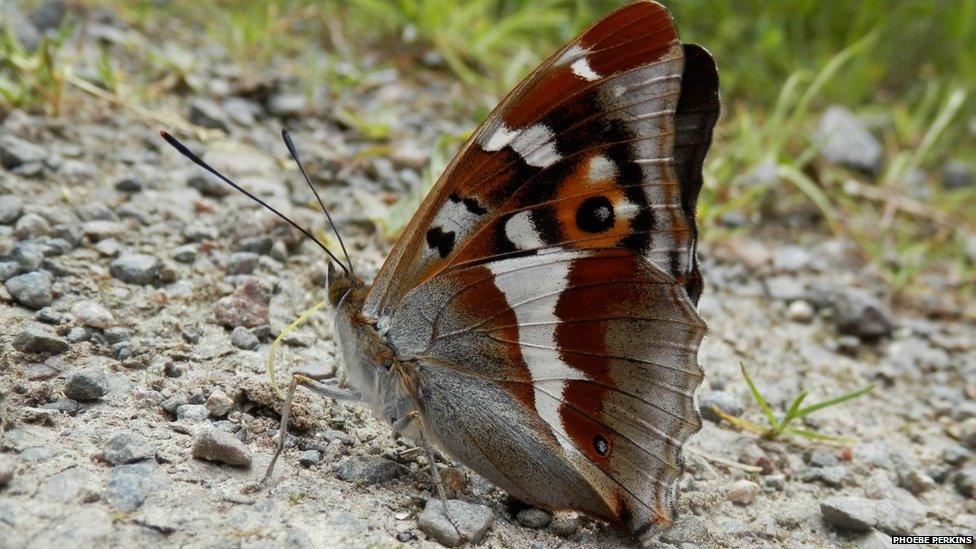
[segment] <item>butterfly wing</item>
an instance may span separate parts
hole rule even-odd
[[[680,116],[685,53],[668,12],[655,2],[638,2],[611,13],[552,56],[510,93],[472,136],[429,193],[375,279],[363,313],[375,319],[389,315],[411,289],[453,265],[535,253],[550,246],[595,247],[621,246],[633,249],[684,284],[692,279],[694,268],[694,203],[700,183],[700,157],[695,164],[695,153],[708,149],[685,144],[710,136],[717,109],[717,85],[709,88],[715,108]],[[705,51],[697,48],[696,62],[714,75],[714,63]],[[694,126],[692,133],[682,132],[682,120]],[[705,109],[705,102],[697,98],[693,107]]]
[[[400,359],[416,367],[412,386],[428,433],[459,459],[517,497],[545,507],[578,509],[636,531],[671,520],[682,445],[701,425],[692,398],[702,376],[695,355],[706,328],[693,309],[702,288],[696,260],[695,205],[702,181],[701,168],[718,112],[718,79],[712,57],[698,46],[681,46],[669,14],[655,2],[638,2],[611,13],[549,59],[510,94],[467,143],[432,190],[382,268],[364,304],[364,315],[389,325],[388,336]]]
[[[686,439],[701,427],[692,396],[703,375],[695,357],[706,328],[682,288],[673,278],[628,249],[569,249],[449,269],[411,292],[393,317],[389,338],[404,360],[416,363],[416,387],[427,433],[463,462],[520,499],[545,507],[581,510],[633,530],[669,522],[673,514],[675,480],[682,470],[681,449]]]

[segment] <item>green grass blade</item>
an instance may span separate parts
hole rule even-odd
[[[752,379],[743,363],[740,363],[740,369],[753,397],[763,412],[772,428],[776,429],[780,423],[776,419],[771,408],[759,391]]]
[[[796,412],[796,417],[803,417],[819,410],[829,407],[834,406],[859,397],[872,391],[877,384],[871,383],[855,391],[847,393],[838,397],[821,402],[801,409]]]
[[[786,428],[788,424],[794,420],[797,416],[797,411],[802,403],[808,395],[808,391],[803,391],[796,397],[787,411],[782,420],[780,426],[781,431]]]

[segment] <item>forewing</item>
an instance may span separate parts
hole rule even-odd
[[[634,530],[670,521],[673,514],[674,484],[682,469],[681,449],[687,438],[701,427],[692,396],[702,377],[696,354],[706,329],[683,289],[673,278],[629,249],[569,249],[449,269],[410,293],[392,319],[389,336],[402,359],[420,364],[419,401],[427,428],[452,452],[495,483],[539,505],[582,510]],[[574,482],[539,487],[538,472],[513,469],[511,463],[554,463],[575,475]],[[528,446],[506,431],[534,425],[546,444]],[[499,442],[481,448],[460,436],[459,425]],[[501,421],[484,419],[485,409],[522,419]],[[473,400],[468,391],[495,392],[500,396]],[[455,383],[456,392],[438,390]],[[586,490],[569,487],[585,483]]]
[[[637,2],[611,13],[551,57],[509,94],[468,141],[424,201],[377,276],[363,312],[374,318],[390,314],[412,288],[453,266],[487,262],[514,256],[535,254],[554,247],[569,248],[623,247],[633,250],[685,285],[696,271],[694,256],[694,204],[700,184],[701,158],[706,148],[686,144],[702,142],[701,133],[710,136],[714,118],[705,125],[696,119],[704,97],[714,97],[717,115],[717,79],[705,92],[681,101],[685,53],[668,12],[655,2]],[[699,47],[694,62],[715,72],[710,56]]]

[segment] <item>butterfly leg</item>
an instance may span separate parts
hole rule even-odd
[[[287,427],[290,416],[295,390],[299,384],[320,395],[337,400],[354,401],[361,401],[361,396],[356,392],[343,389],[325,383],[321,383],[299,374],[294,374],[288,388],[282,409],[278,443],[272,459],[260,483],[265,484],[271,475],[278,459],[283,451],[287,436]]]

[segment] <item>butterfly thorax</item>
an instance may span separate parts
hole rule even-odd
[[[344,381],[361,395],[377,416],[393,424],[412,410],[412,400],[406,390],[402,378],[402,369],[396,367],[396,353],[377,327],[376,322],[364,316],[361,311],[368,289],[366,285],[356,280],[338,302],[334,323],[336,340],[340,348],[339,356],[343,367]]]

